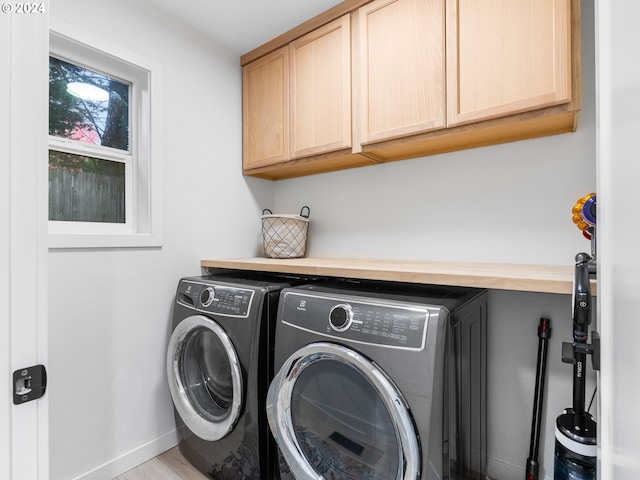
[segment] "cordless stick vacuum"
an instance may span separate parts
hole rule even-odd
[[[573,405],[556,418],[554,480],[596,480],[596,423],[585,407],[585,380],[587,355],[591,354],[594,370],[599,370],[599,338],[594,331],[592,338],[592,345],[588,343],[589,328],[592,312],[592,301],[590,285],[590,272],[595,273],[595,194],[591,194],[579,201],[573,210],[574,221],[583,232],[589,233],[586,237],[591,239],[593,257],[585,253],[579,253],[576,257],[572,311],[573,329],[573,343],[563,343],[562,360],[566,363],[573,363]]]

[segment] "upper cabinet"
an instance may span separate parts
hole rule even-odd
[[[297,158],[334,151],[351,147],[351,39],[349,14],[344,16],[292,42],[289,47],[290,62],[291,158]]]
[[[456,0],[447,2],[447,72],[448,82],[447,125],[457,125],[570,102],[571,98],[571,24],[569,0]]]
[[[355,19],[355,39],[357,63],[353,66],[357,83],[358,104],[360,143],[365,144],[445,127],[445,111],[444,0],[377,0],[360,8]]]
[[[580,0],[347,0],[242,57],[243,81],[244,174],[273,179],[292,177],[574,131],[580,106]]]
[[[243,170],[245,174],[271,179],[286,178],[371,164],[376,162],[352,151],[351,21],[348,13],[295,38],[282,47],[243,65]]]
[[[276,164],[289,160],[289,67],[288,48],[282,48],[255,61],[243,68],[243,169],[247,170]]]

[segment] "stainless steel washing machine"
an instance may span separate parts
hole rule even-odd
[[[183,278],[179,282],[174,305],[173,328],[168,347],[166,363],[169,387],[175,408],[177,421],[182,438],[180,448],[188,460],[199,470],[216,480],[236,479],[241,480],[271,479],[274,475],[274,446],[265,415],[266,390],[273,375],[273,334],[277,304],[280,292],[283,288],[310,280],[302,277],[236,271],[220,272],[215,275]]]
[[[282,290],[276,327],[275,358],[276,375],[267,394],[267,418],[280,450],[279,473],[281,479],[314,480],[404,480],[462,478],[481,478],[486,462],[486,320],[487,294],[485,290],[377,282],[342,281],[325,284],[287,288]]]

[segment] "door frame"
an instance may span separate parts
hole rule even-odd
[[[4,11],[13,3],[4,4],[0,21],[0,103],[0,180],[0,294],[0,353],[0,372],[5,378],[4,394],[0,397],[0,478],[45,480],[49,478],[48,396],[20,405],[13,405],[12,371],[39,364],[47,365],[48,349],[48,274],[47,265],[48,185],[47,135],[48,131],[48,71],[49,1],[40,2],[44,11],[28,14]]]
[[[635,411],[640,393],[640,378],[637,374],[640,364],[640,354],[635,341],[638,328],[638,292],[640,288],[640,261],[637,244],[640,233],[640,225],[636,219],[638,208],[637,188],[640,177],[638,137],[640,131],[640,68],[634,60],[640,36],[636,21],[640,14],[640,3],[636,1],[611,2],[607,0],[596,0],[595,22],[596,36],[596,105],[598,224],[598,328],[601,338],[601,369],[598,379],[599,404],[598,413],[598,474],[600,479],[637,478],[640,473],[640,438],[637,434],[640,428],[638,417],[628,413]]]

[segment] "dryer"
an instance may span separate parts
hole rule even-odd
[[[214,479],[256,480],[274,477],[274,447],[265,416],[265,399],[269,382],[273,375],[273,332],[279,293],[283,288],[310,280],[295,276],[235,271],[219,271],[215,275],[183,278],[178,283],[173,313],[173,328],[168,347],[166,362],[168,382],[181,435],[180,449],[188,460],[199,470]]]
[[[282,291],[278,312],[274,358],[276,373],[267,394],[267,418],[280,450],[279,473],[281,479],[314,480],[414,480],[456,478],[483,478],[486,461],[486,320],[487,291],[478,289],[372,282],[341,281],[324,284],[287,288]]]

